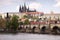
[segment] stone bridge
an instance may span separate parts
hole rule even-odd
[[[34,31],[33,32],[41,33],[39,32],[43,31],[47,32],[47,33],[52,31],[53,30],[57,30],[57,28],[60,32],[60,24],[56,24],[52,23],[53,24],[37,24],[25,25],[23,26],[27,33],[28,32],[32,32],[33,29]]]

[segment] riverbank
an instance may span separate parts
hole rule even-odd
[[[43,34],[52,35],[60,35],[60,33],[55,34],[57,33],[40,33],[30,32],[26,33],[28,32],[20,32],[14,31],[16,32],[0,32],[0,34],[16,34],[20,33],[31,34],[41,34],[45,35]]]

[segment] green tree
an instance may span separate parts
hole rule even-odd
[[[11,23],[10,19],[9,21],[6,21],[6,28],[9,29],[10,29]]]
[[[25,25],[30,24],[29,20],[27,18],[24,22]]]
[[[2,17],[0,20],[0,28],[6,28],[5,25],[5,21]]]
[[[16,31],[19,25],[18,18],[20,18],[16,15],[13,15],[11,23],[12,25],[13,30]]]
[[[28,16],[26,15],[24,15],[23,18],[28,18]]]
[[[19,25],[23,25],[23,22],[19,22]]]

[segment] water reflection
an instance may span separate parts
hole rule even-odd
[[[31,34],[23,33],[20,33],[16,34],[0,34],[0,40],[60,40],[60,36],[58,35],[53,35],[41,34]]]

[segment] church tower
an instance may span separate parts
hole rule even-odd
[[[23,6],[20,6],[19,11],[20,12],[26,12],[27,9],[25,4],[25,2]]]

